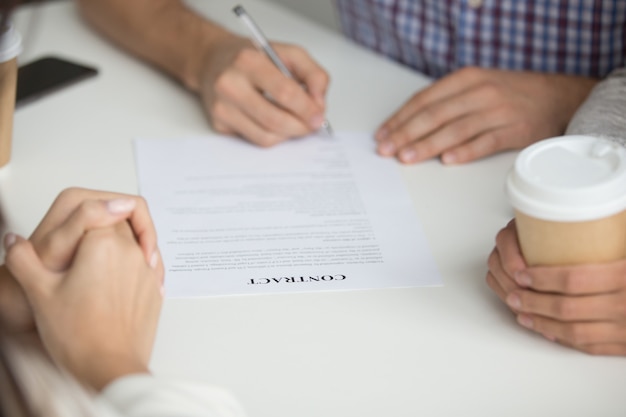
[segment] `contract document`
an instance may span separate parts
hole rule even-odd
[[[315,136],[292,140],[268,149],[260,148],[235,138],[216,136],[188,139],[137,139],[135,145],[140,193],[147,201],[157,229],[160,249],[166,269],[165,290],[168,297],[193,297],[225,295],[347,290],[441,285],[440,276],[396,162],[376,155],[371,137],[365,134],[337,133],[335,137]]]

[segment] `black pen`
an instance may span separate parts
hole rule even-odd
[[[233,8],[233,12],[240,18],[243,23],[250,31],[254,43],[260,50],[264,52],[277,68],[286,76],[292,79],[295,78],[279,57],[259,27],[241,5],[238,5]],[[332,136],[333,131],[327,119],[325,119],[321,127],[329,136]]]

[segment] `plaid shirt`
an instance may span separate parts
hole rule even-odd
[[[440,77],[456,69],[467,66],[573,74],[594,77],[604,77],[613,69],[624,65],[626,52],[626,0],[336,0],[344,32],[355,41],[433,77]]]

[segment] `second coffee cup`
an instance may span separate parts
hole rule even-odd
[[[21,37],[11,24],[3,28],[0,26],[0,167],[6,165],[10,160],[12,140],[13,122],[13,118],[17,78],[17,57],[21,50]]]
[[[527,148],[520,153],[507,180],[507,191],[510,201],[515,209],[519,241],[523,256],[529,266],[544,265],[571,265],[589,263],[607,262],[626,258],[626,149],[615,142],[589,136],[565,136],[541,141]]]

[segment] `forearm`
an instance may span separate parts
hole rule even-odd
[[[11,314],[12,306],[12,294],[14,289],[15,281],[5,265],[0,265],[0,323],[5,325],[5,321],[9,321],[7,315]]]
[[[186,7],[180,0],[78,0],[79,9],[84,18],[95,28],[126,49],[160,68],[180,81],[189,89],[197,91],[200,85],[199,78],[204,63],[210,55],[212,47],[224,39],[234,35],[219,26],[205,19]]]
[[[617,141],[626,146],[626,104],[626,67],[615,71],[606,79],[596,86],[587,99],[575,114],[568,126],[567,134],[588,134],[606,137]]]
[[[5,265],[0,265],[0,325],[10,332],[15,332],[20,333],[30,331],[34,329],[33,319],[31,310],[24,293],[20,286],[8,270]]]

